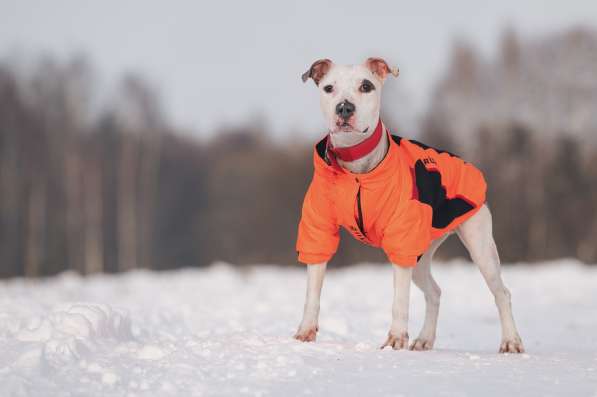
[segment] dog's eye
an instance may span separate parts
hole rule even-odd
[[[325,87],[323,88],[326,93],[331,93],[333,90],[333,86],[331,85],[325,85],[327,86],[323,86]]]
[[[360,87],[359,86],[359,91],[363,93],[368,93],[375,89],[375,87],[370,81],[365,79],[362,83]]]

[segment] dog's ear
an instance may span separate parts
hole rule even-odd
[[[365,61],[365,65],[369,68],[371,72],[378,76],[382,81],[386,78],[388,74],[392,74],[394,77],[398,77],[399,73],[398,67],[391,68],[385,60],[381,58],[374,57],[370,57]]]
[[[311,77],[317,86],[320,81],[329,70],[333,64],[332,60],[326,59],[321,59],[314,62],[309,69],[302,76],[302,81],[305,82]]]

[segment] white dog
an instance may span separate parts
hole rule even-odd
[[[499,257],[492,233],[492,220],[490,212],[483,200],[474,213],[451,231],[427,241],[413,241],[423,247],[414,264],[396,263],[402,260],[400,256],[394,256],[394,288],[394,294],[391,325],[387,339],[382,347],[390,346],[394,349],[428,350],[434,346],[441,290],[430,273],[431,260],[436,250],[451,232],[456,232],[480,270],[495,299],[501,323],[502,337],[499,352],[519,353],[525,350],[516,328],[511,309],[510,295],[501,278]],[[312,78],[320,91],[321,107],[330,133],[324,144],[324,159],[331,169],[334,165],[340,170],[332,175],[349,175],[359,183],[359,177],[368,177],[394,151],[394,140],[401,146],[400,139],[386,134],[380,119],[381,90],[387,75],[398,76],[398,70],[390,68],[384,60],[379,58],[370,58],[360,65],[337,65],[327,59],[316,61],[303,76],[303,82]],[[310,263],[308,258],[308,279],[303,319],[294,338],[302,341],[314,341],[318,328],[320,297],[327,260]],[[425,320],[420,334],[409,347],[408,325],[410,285],[412,281],[423,291],[426,302]],[[413,141],[426,153],[433,153],[432,157],[420,159],[409,181],[423,173],[423,183],[440,174],[433,169],[444,157],[453,156]],[[432,217],[434,228],[439,214],[435,196],[418,198],[416,209],[422,215],[416,215],[431,228]],[[299,238],[310,239],[312,246],[322,236],[337,244],[337,223],[326,229],[326,235],[322,234],[323,226],[316,230],[307,226],[299,226]],[[303,207],[303,216],[318,216],[320,198],[309,197]],[[358,228],[348,227],[359,239],[367,242],[367,230],[363,230],[362,218]],[[358,156],[336,156],[342,149],[357,148],[361,151]],[[420,185],[417,179],[416,184],[420,190],[437,187],[442,184]],[[402,147],[416,147],[404,138]],[[358,200],[358,211],[361,216],[361,202]],[[378,140],[373,140],[374,134],[380,134]],[[358,184],[357,200],[361,192]],[[379,133],[380,126],[385,133]],[[385,225],[386,230],[393,225]],[[469,164],[461,161],[464,167]],[[378,234],[387,234],[383,230]],[[315,256],[309,258],[324,258]]]

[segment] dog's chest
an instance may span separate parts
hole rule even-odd
[[[366,244],[378,247],[381,243],[384,232],[389,223],[399,221],[393,216],[400,203],[401,195],[398,189],[399,180],[397,173],[381,180],[368,181],[356,176],[344,176],[342,183],[333,184],[331,193],[333,200],[338,224],[343,227],[358,240]]]

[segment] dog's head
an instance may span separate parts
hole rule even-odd
[[[302,75],[302,79],[305,83],[310,78],[314,81],[320,92],[320,100],[322,110],[332,136],[341,134],[352,135],[358,135],[363,138],[373,133],[379,119],[381,92],[386,77],[390,74],[398,77],[398,68],[391,68],[385,60],[378,58],[369,58],[361,65],[337,65],[327,58],[314,62],[307,72]]]

